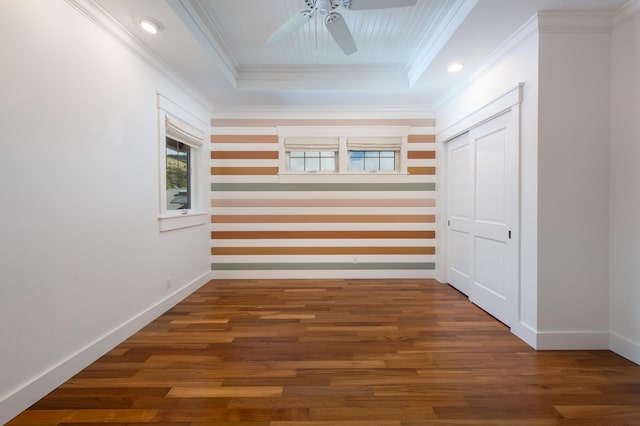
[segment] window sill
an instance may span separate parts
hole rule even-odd
[[[376,182],[385,183],[392,182],[394,183],[409,182],[409,175],[405,172],[373,172],[321,173],[314,173],[284,172],[278,174],[278,182],[283,183],[313,183],[317,182],[330,183],[335,182],[354,183],[367,182],[372,183]]]
[[[184,214],[179,213],[177,214],[166,214],[158,217],[160,232],[175,230],[195,226],[204,225],[207,221],[207,214],[204,212],[191,212]]]

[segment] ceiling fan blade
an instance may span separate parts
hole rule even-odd
[[[340,14],[334,12],[329,14],[325,18],[325,26],[337,44],[346,55],[349,55],[357,51],[357,48],[351,33],[343,18]]]
[[[309,21],[313,14],[311,10],[304,10],[295,15],[286,22],[279,28],[267,39],[266,44],[274,44],[291,34],[301,27]]]
[[[382,9],[389,8],[403,7],[410,6],[414,6],[417,2],[417,0],[350,0],[348,8],[350,10]]]

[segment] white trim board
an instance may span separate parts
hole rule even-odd
[[[540,350],[609,350],[609,331],[538,331],[536,334],[536,342],[535,349]]]
[[[640,365],[640,343],[631,340],[614,332],[610,331],[609,334],[609,349],[614,352],[626,358],[639,365]]]
[[[614,12],[613,21],[614,28],[615,27],[622,25],[629,21],[640,17],[640,0],[631,0]]]
[[[479,125],[521,103],[522,99],[522,91],[524,83],[520,81],[516,86],[497,96],[493,99],[480,107],[478,109],[445,128],[439,128],[436,122],[436,143],[440,144],[461,134],[473,127]]]
[[[421,279],[434,279],[433,270],[300,270],[272,270],[213,270],[211,275],[213,279],[308,279],[311,277],[318,279]]]

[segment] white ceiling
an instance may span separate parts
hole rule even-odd
[[[484,59],[537,12],[554,11],[611,12],[625,4],[627,0],[417,0],[416,6],[375,10],[346,10],[342,7],[335,9],[344,17],[359,50],[348,57],[339,49],[326,30],[320,19],[313,18],[298,31],[274,45],[266,45],[266,39],[294,14],[308,8],[304,0],[93,0],[208,100],[217,111],[285,107],[370,108],[427,110],[452,87],[462,79],[468,78]],[[161,24],[161,31],[153,36],[142,31],[137,24],[140,17],[150,17]],[[465,64],[464,70],[456,74],[447,73],[446,68],[453,60]]]

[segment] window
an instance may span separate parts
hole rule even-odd
[[[289,171],[310,172],[314,172],[318,171],[327,172],[336,172],[336,151],[294,151],[289,153]]]
[[[287,138],[285,141],[285,149],[287,165],[287,171],[292,172],[336,172],[338,168],[338,150],[339,142],[337,138]]]
[[[350,139],[346,142],[349,155],[349,172],[396,172],[399,170],[400,156],[402,141],[400,138],[369,138],[365,139]]]
[[[275,130],[278,137],[278,182],[287,183],[316,182],[320,180],[327,182],[358,182],[362,181],[401,182],[408,179],[408,165],[407,150],[409,126],[280,126]],[[379,177],[372,177],[377,173]]]
[[[349,151],[349,170],[355,172],[373,172],[382,171],[391,172],[396,170],[396,151]]]
[[[182,210],[191,208],[191,147],[183,143],[168,137],[166,139],[166,210]]]
[[[160,172],[160,212],[159,216],[161,232],[206,223],[206,217],[204,197],[204,188],[203,163],[205,134],[206,123],[192,115],[185,110],[158,93],[158,108],[160,124],[159,134]]]

